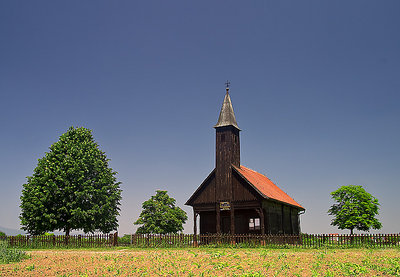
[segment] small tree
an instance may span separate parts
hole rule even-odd
[[[22,211],[20,216],[22,228],[32,234],[42,234],[49,231],[64,230],[66,235],[70,234],[70,230],[81,229],[85,232],[93,232],[97,230],[104,232],[110,232],[118,227],[117,219],[121,197],[121,191],[115,177],[116,173],[108,165],[108,160],[104,152],[99,149],[98,145],[94,140],[90,130],[85,128],[71,128],[61,136],[59,140],[50,147],[50,152],[46,153],[44,157],[38,160],[38,164],[32,177],[27,177],[28,181],[23,186],[20,206]]]
[[[352,235],[354,229],[364,231],[368,231],[371,229],[379,229],[383,226],[375,217],[378,213],[379,205],[378,200],[370,194],[366,192],[362,186],[350,185],[340,187],[339,189],[331,193],[332,197],[337,203],[332,205],[328,212],[335,217],[332,221],[331,225],[336,226],[340,229],[349,229]]]
[[[142,204],[142,211],[140,215],[138,220],[133,224],[138,225],[142,225],[137,229],[137,233],[142,234],[146,234],[150,233],[155,234],[160,234],[175,233],[183,231],[183,224],[186,222],[187,218],[186,212],[180,208],[175,206],[175,199],[168,196],[167,191],[157,190],[155,196],[153,196]]]

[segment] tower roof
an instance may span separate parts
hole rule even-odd
[[[214,128],[228,126],[232,126],[240,130],[237,124],[233,108],[229,94],[229,88],[226,88],[226,94],[223,102],[218,121]]]

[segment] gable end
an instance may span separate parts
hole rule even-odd
[[[206,178],[193,194],[185,204],[186,205],[192,206],[196,204],[203,203],[211,203],[215,202],[215,168]]]

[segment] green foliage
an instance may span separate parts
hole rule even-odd
[[[20,207],[22,211],[20,216],[22,228],[32,234],[37,235],[56,230],[64,230],[67,236],[71,230],[81,229],[85,232],[93,232],[97,230],[104,232],[110,232],[118,227],[117,219],[121,197],[120,182],[116,182],[116,172],[109,168],[107,156],[99,148],[92,135],[91,130],[82,127],[78,128],[70,127],[68,131],[62,135],[58,141],[50,146],[50,152],[46,153],[44,157],[38,160],[38,164],[34,171],[33,176],[27,177],[27,183],[23,185]]]
[[[5,237],[6,235],[4,232],[0,231],[0,237]]]
[[[155,196],[153,196],[142,204],[142,211],[138,220],[133,224],[138,225],[142,224],[137,231],[138,234],[164,234],[175,233],[183,231],[183,224],[187,221],[187,216],[185,212],[181,209],[179,207],[175,207],[175,199],[168,196],[167,191],[157,190]]]
[[[131,235],[126,234],[123,236],[118,238],[118,245],[122,246],[123,245],[130,245],[131,243]]]
[[[372,228],[375,229],[379,229],[383,226],[375,217],[378,213],[379,205],[378,200],[370,194],[366,192],[362,186],[348,185],[350,186],[343,186],[331,193],[332,197],[337,203],[331,206],[332,207],[328,210],[329,214],[335,216],[335,217],[332,221],[331,225],[336,226],[340,229],[349,229],[353,235],[353,229],[364,231],[368,231]]]
[[[25,252],[17,249],[11,248],[8,247],[6,242],[2,241],[0,241],[0,264],[15,262],[18,262],[29,257]]]

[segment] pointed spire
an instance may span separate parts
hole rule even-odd
[[[233,108],[229,94],[229,85],[227,85],[226,90],[226,94],[223,102],[218,121],[214,128],[226,126],[232,126],[240,130],[237,124],[233,109]]]

